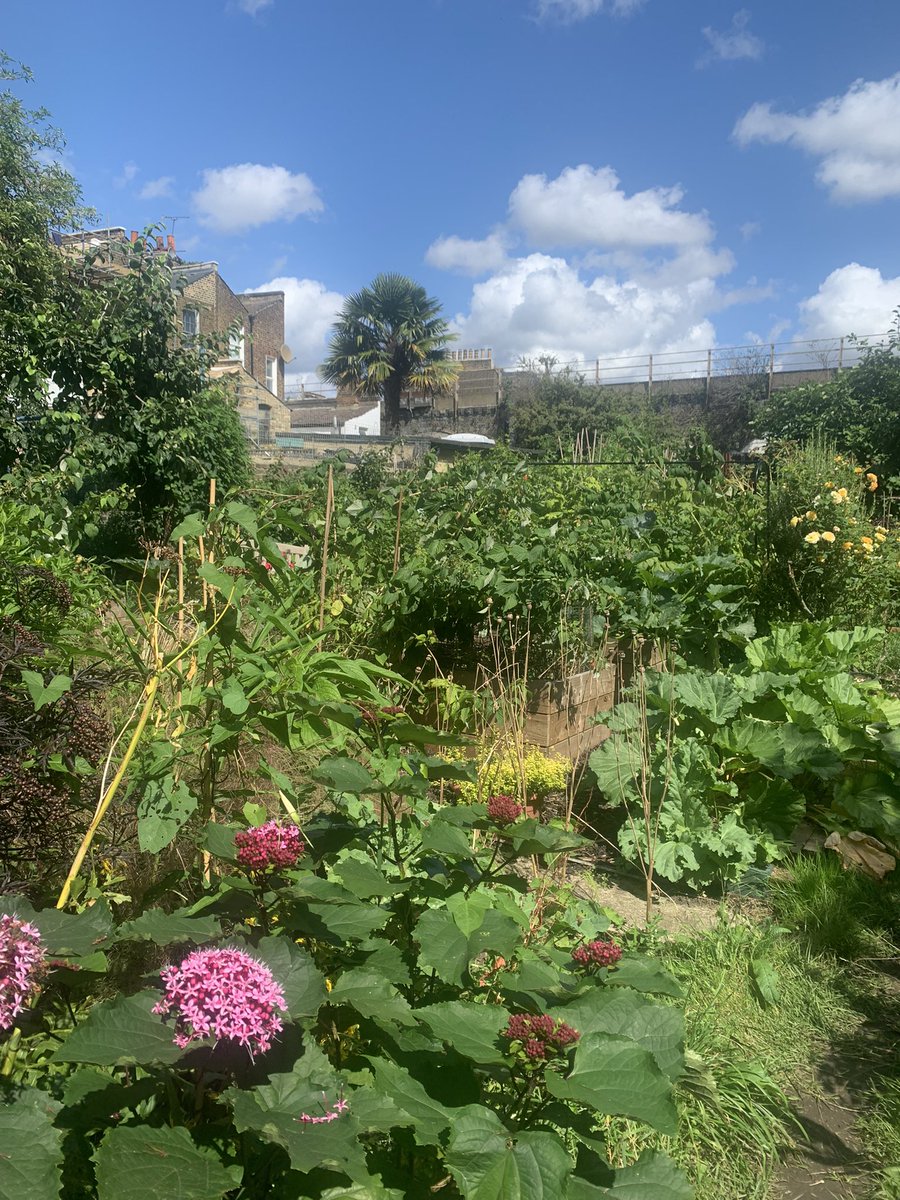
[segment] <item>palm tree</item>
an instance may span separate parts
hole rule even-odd
[[[387,427],[393,430],[400,425],[400,398],[404,391],[417,388],[432,395],[451,391],[457,375],[457,365],[447,357],[447,345],[454,337],[440,313],[439,301],[426,295],[425,289],[407,277],[395,274],[381,274],[367,287],[347,298],[333,330],[327,359],[318,371],[325,380],[364,395],[383,397]]]

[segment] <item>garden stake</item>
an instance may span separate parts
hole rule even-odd
[[[334,504],[333,477],[333,466],[329,463],[327,479],[327,491],[324,536],[320,577],[319,598],[319,613],[318,628],[320,632],[324,629],[325,617],[325,598],[329,545],[331,524]]]

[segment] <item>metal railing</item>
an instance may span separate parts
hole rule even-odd
[[[857,337],[851,336],[715,347],[699,350],[667,351],[643,354],[610,356],[561,362],[545,357],[532,373],[577,376],[585,382],[606,386],[645,385],[650,393],[656,384],[686,381],[697,383],[699,389],[714,379],[755,377],[769,380],[770,388],[774,375],[797,376],[827,372],[832,373],[857,364],[865,346],[886,346],[890,334],[881,333]]]

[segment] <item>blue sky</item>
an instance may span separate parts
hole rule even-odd
[[[900,295],[900,5],[880,0],[752,0],[746,7],[715,0],[167,0],[73,4],[68,0],[4,0],[0,48],[33,68],[35,82],[19,92],[48,109],[68,140],[67,163],[104,219],[133,229],[165,219],[185,257],[216,260],[233,288],[284,287],[288,308],[288,337],[301,372],[315,368],[340,299],[385,270],[410,274],[440,299],[466,346],[492,346],[500,363],[551,352],[563,360],[887,329]]]

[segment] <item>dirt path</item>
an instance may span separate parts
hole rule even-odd
[[[825,1048],[806,1080],[799,1080],[795,1092],[795,1111],[804,1134],[796,1149],[785,1161],[771,1189],[772,1200],[860,1200],[872,1196],[879,1165],[871,1160],[855,1125],[867,1108],[867,1093],[880,1075],[888,1075],[896,1068],[900,1034],[900,979],[886,971],[873,973],[871,990],[861,989],[854,980],[851,994],[861,1018],[857,1028]]]

